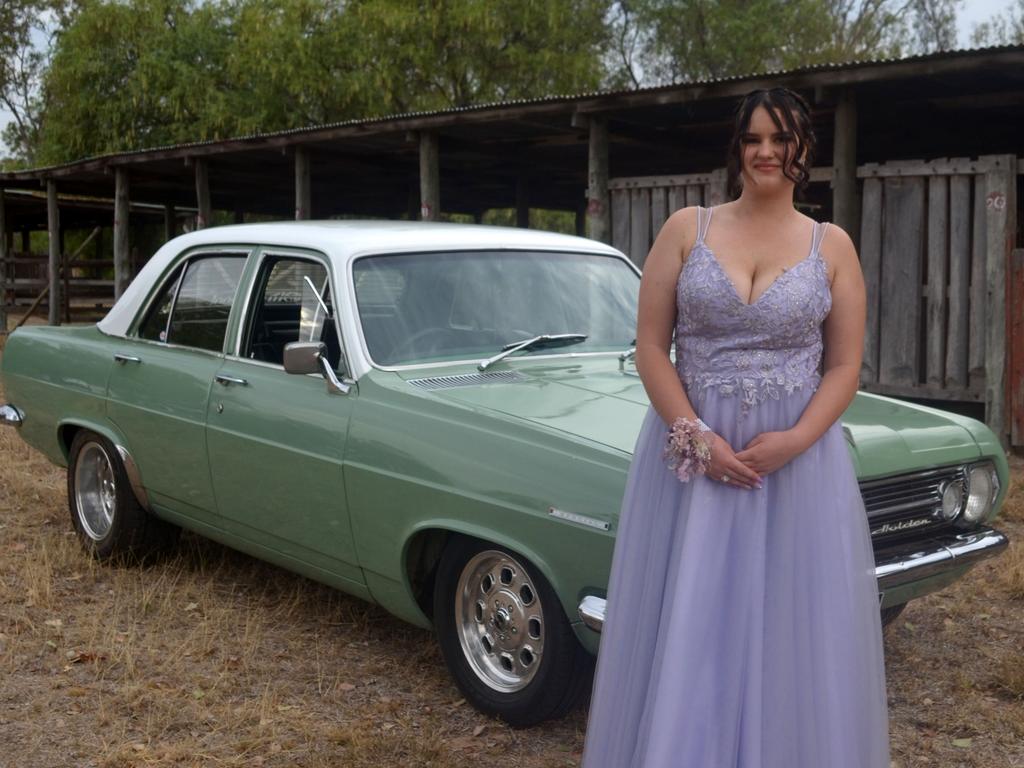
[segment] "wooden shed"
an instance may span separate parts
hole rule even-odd
[[[490,208],[515,208],[517,223],[526,226],[530,208],[572,211],[579,233],[615,244],[641,265],[652,240],[668,213],[683,205],[725,201],[724,153],[737,97],[756,87],[786,86],[802,92],[811,104],[819,149],[805,208],[815,219],[836,221],[857,240],[870,296],[862,387],[869,391],[975,407],[1005,442],[1024,446],[1024,257],[1020,232],[1024,150],[1024,46],[1008,46],[891,60],[865,61],[637,90],[560,96],[445,111],[388,116],[238,138],[113,154],[58,166],[1,174],[0,291],[9,305],[12,272],[32,257],[25,232],[45,229],[50,233],[46,275],[50,322],[61,322],[62,295],[78,289],[66,277],[73,265],[103,261],[103,247],[86,256],[64,253],[62,231],[75,228],[113,245],[109,299],[119,295],[146,254],[132,258],[133,227],[140,221],[163,221],[166,237],[180,224],[207,226],[217,210],[232,221],[257,215],[284,218],[351,216],[437,219],[443,211],[479,217]]]

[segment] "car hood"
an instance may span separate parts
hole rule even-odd
[[[601,444],[631,454],[649,402],[639,377],[627,366],[626,373],[620,372],[615,358],[592,358],[570,363],[564,360],[516,365],[517,381],[437,389],[430,394],[465,406],[493,411]],[[840,420],[859,478],[884,476],[980,456],[979,448],[967,426],[965,417],[872,394],[859,393]]]
[[[560,359],[557,364],[543,364],[517,365],[518,380],[433,390],[432,395],[473,408],[493,411],[607,446],[631,454],[649,403],[639,377],[618,372],[616,359],[600,358],[600,364],[590,361],[570,365]]]

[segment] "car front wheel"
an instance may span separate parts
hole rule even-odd
[[[73,526],[85,549],[97,559],[104,561],[119,559],[141,559],[161,549],[173,541],[178,529],[146,512],[135,497],[121,459],[113,445],[100,435],[87,430],[80,430],[71,443],[67,477],[69,505]]]
[[[541,573],[524,558],[500,546],[465,537],[451,538],[440,559],[434,593],[434,619],[443,655],[459,689],[474,706],[519,728],[567,713],[589,685],[594,665],[576,638],[554,591]]]

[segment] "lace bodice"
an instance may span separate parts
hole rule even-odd
[[[698,236],[680,274],[677,289],[677,317],[675,338],[677,369],[695,406],[712,387],[722,395],[739,397],[741,415],[757,404],[804,388],[817,389],[823,347],[821,325],[832,306],[826,265],[818,250],[828,224],[815,223],[810,253],[802,261],[784,271],[756,300],[748,304],[741,299],[732,282],[704,241],[713,209],[698,208]]]

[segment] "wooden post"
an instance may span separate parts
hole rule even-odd
[[[194,159],[197,206],[196,230],[203,229],[209,226],[212,214],[207,162],[205,158]]]
[[[129,179],[127,169],[119,167],[115,169],[115,195],[113,241],[114,273],[114,296],[115,302],[124,293],[131,281],[129,229],[130,211],[129,188]]]
[[[70,285],[71,271],[67,263],[67,259],[65,241],[66,230],[62,225],[59,230],[58,244],[58,248],[60,256],[63,287],[62,299],[64,323],[71,323],[71,296]]]
[[[23,229],[21,232],[21,253],[26,256],[30,254],[31,250],[31,230],[27,229]]]
[[[176,217],[174,204],[164,204],[164,226],[165,242],[176,236]]]
[[[311,177],[310,160],[308,148],[298,145],[295,150],[295,220],[307,220],[311,218]]]
[[[608,183],[609,177],[609,142],[607,118],[599,116],[589,116],[589,127],[588,182],[587,193],[587,237],[601,242],[610,243],[612,222],[610,216]]]
[[[424,221],[438,221],[440,216],[440,185],[439,162],[439,145],[437,133],[429,131],[423,131],[419,135],[420,185],[420,219]]]
[[[56,182],[49,178],[46,183],[47,189],[48,235],[48,244],[49,258],[48,265],[49,299],[48,324],[55,326],[60,325],[61,321],[60,315],[61,301],[60,268],[59,235],[59,215]]]
[[[850,87],[842,92],[835,113],[833,159],[833,220],[849,234],[856,244],[860,233],[860,221],[859,198],[857,191],[856,145],[857,141],[857,110],[855,94]]]
[[[529,199],[528,178],[525,171],[521,165],[517,176],[516,191],[516,226],[520,228],[529,228]]]
[[[1009,304],[1011,311],[1009,336],[1010,368],[1009,378],[1010,386],[1010,444],[1016,447],[1024,446],[1024,311],[1020,311],[1024,304],[1024,248],[1013,249],[1011,259]]]
[[[986,278],[987,296],[985,316],[986,328],[985,395],[985,421],[999,438],[1004,447],[1008,444],[1009,429],[1008,364],[1008,301],[1010,266],[1016,235],[1016,157],[1012,155],[997,155],[978,158],[990,163],[985,175],[986,239]]]
[[[0,188],[0,334],[6,334],[7,330],[7,261],[9,253],[8,240],[6,226],[6,207],[3,192]]]

